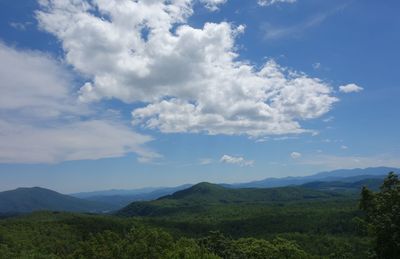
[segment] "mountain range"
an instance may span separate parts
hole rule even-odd
[[[350,181],[350,182],[363,179],[380,177],[382,178],[390,172],[399,172],[400,169],[396,168],[388,167],[372,167],[363,169],[359,168],[353,169],[343,169],[319,173],[307,176],[292,177],[276,178],[267,178],[263,180],[258,181],[254,181],[246,183],[242,183],[226,185],[235,188],[262,188],[279,187],[293,185],[299,185],[310,182],[317,181],[327,182],[332,181]]]
[[[263,180],[234,184],[219,184],[228,188],[262,188],[281,187],[295,185],[301,185],[305,183],[318,181],[323,182],[337,181],[346,182],[354,182],[372,178],[382,178],[386,176],[389,171],[399,172],[400,169],[388,167],[373,167],[375,168],[355,169],[346,169],[323,172],[308,176],[276,178],[267,178]],[[156,199],[190,187],[193,184],[188,184],[175,187],[169,187],[147,188],[131,190],[111,190],[91,192],[70,194],[75,197],[110,204],[117,204],[122,207],[127,205],[131,202],[136,201],[147,201]]]
[[[157,188],[148,188],[133,190],[115,190],[79,193],[68,195],[58,193],[54,191],[38,187],[30,188],[20,188],[10,191],[0,192],[0,214],[9,213],[24,213],[41,210],[59,211],[92,212],[98,213],[116,211],[136,201],[142,201],[133,206],[145,206],[147,210],[152,205],[144,202],[154,200],[161,200],[175,203],[177,199],[181,201],[180,197],[185,197],[183,201],[189,204],[191,200],[197,202],[222,202],[259,201],[261,196],[264,202],[282,199],[294,200],[298,198],[315,197],[323,197],[327,195],[336,195],[340,192],[353,193],[358,194],[361,187],[366,185],[372,189],[378,189],[387,173],[391,171],[399,172],[400,170],[395,168],[381,167],[374,168],[343,170],[337,170],[329,172],[324,172],[308,176],[300,177],[270,178],[259,181],[237,184],[221,184],[217,185],[204,183],[195,185],[188,184],[175,187]],[[192,199],[190,193],[195,193],[196,199]]]

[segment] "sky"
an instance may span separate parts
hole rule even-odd
[[[217,183],[237,183],[273,177],[300,176],[341,168],[361,168],[377,166],[400,167],[399,73],[400,47],[400,2],[396,0],[378,1],[374,0],[247,0],[28,0],[24,1],[0,0],[0,191],[21,187],[39,186],[65,193],[110,189],[129,189],[153,186],[169,186],[206,181]]]

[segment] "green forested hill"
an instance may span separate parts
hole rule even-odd
[[[185,211],[195,211],[202,210],[207,207],[221,206],[222,207],[231,205],[250,206],[265,204],[292,203],[297,201],[306,202],[337,198],[344,198],[344,195],[333,192],[326,192],[300,187],[286,187],[259,189],[255,188],[233,189],[223,187],[219,185],[208,183],[200,183],[187,189],[175,193],[171,195],[165,196],[153,201],[139,202],[134,202],[121,210],[116,214],[126,216],[147,216],[168,215]]]
[[[245,203],[252,202],[254,203],[261,202],[292,201],[308,199],[315,199],[326,198],[338,195],[336,194],[327,193],[299,187],[288,187],[272,188],[258,189],[254,188],[232,189],[223,187],[219,185],[204,182],[193,186],[192,187],[158,199],[158,201],[167,199],[182,200],[186,201],[191,200],[206,203]]]
[[[47,189],[36,187],[31,188],[20,188],[9,191],[0,192],[0,213],[24,213],[41,210],[60,211],[90,212],[101,212],[109,209],[109,207],[99,203],[88,201],[65,195]]]
[[[219,231],[225,235],[235,238],[250,237],[271,240],[278,237],[294,241],[308,253],[329,258],[366,258],[367,239],[358,236],[361,230],[356,219],[361,216],[358,207],[358,201],[359,195],[355,192],[324,191],[316,189],[301,187],[286,187],[259,189],[255,188],[232,189],[209,183],[200,183],[189,188],[150,202],[134,202],[116,214],[139,219],[147,225],[156,226],[166,230],[176,236],[187,236],[197,238],[205,236],[212,231]],[[340,257],[345,254],[352,255],[347,257]],[[335,252],[339,257],[335,257]]]

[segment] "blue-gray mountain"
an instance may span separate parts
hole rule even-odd
[[[184,189],[188,188],[192,186],[191,184],[186,184],[175,187],[167,187],[149,188],[145,188],[133,190],[112,190],[104,191],[90,192],[71,194],[71,196],[88,200],[93,201],[100,202],[112,206],[116,206],[117,208],[121,208],[125,206],[134,201],[147,201],[156,199],[163,196],[171,194]]]
[[[326,172],[323,172],[308,176],[291,177],[277,178],[267,178],[263,180],[244,183],[225,185],[234,188],[261,188],[280,187],[294,185],[301,185],[306,183],[318,181],[325,182],[335,181],[348,182],[353,182],[371,178],[383,178],[390,172],[400,172],[400,168],[382,167],[372,167],[363,169],[359,168],[353,169],[343,169]]]
[[[54,191],[38,187],[31,188],[20,188],[10,191],[0,192],[0,214],[17,213],[26,213],[45,210],[50,211],[60,211],[83,212],[104,212],[115,208],[112,208],[108,205],[96,202],[89,201],[58,193]]]

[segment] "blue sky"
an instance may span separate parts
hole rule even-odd
[[[398,78],[400,54],[400,2],[393,0],[383,1],[357,0],[319,1],[315,0],[275,1],[204,0],[146,1],[34,1],[2,0],[0,7],[0,191],[23,186],[42,186],[66,193],[115,188],[136,188],[148,186],[171,186],[202,181],[221,182],[243,182],[270,177],[297,176],[333,169],[378,166],[400,167],[400,123],[397,104],[400,93]]]

